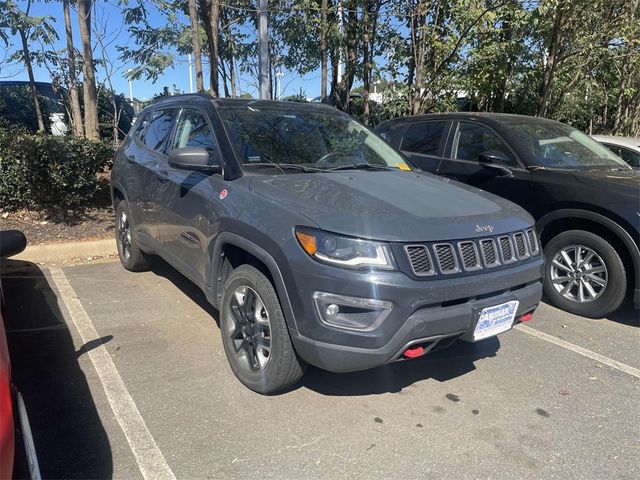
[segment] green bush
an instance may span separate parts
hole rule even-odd
[[[19,130],[11,129],[0,129],[0,209],[13,210],[19,208],[50,208],[81,209],[91,202],[99,186],[97,173],[111,166],[114,150],[104,142],[67,137],[44,135],[31,135]]]

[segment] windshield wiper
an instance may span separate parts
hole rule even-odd
[[[287,163],[265,162],[260,162],[258,163],[249,163],[243,164],[243,167],[249,167],[253,166],[260,167],[270,167],[278,169],[286,174],[285,169],[298,170],[304,172],[322,172],[326,170],[318,168],[303,166],[305,165]]]
[[[356,163],[349,165],[344,165],[330,168],[326,171],[349,170],[355,170],[360,169],[365,170],[369,169],[374,170],[389,170],[393,167],[372,164],[368,163]]]

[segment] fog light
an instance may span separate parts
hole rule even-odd
[[[336,317],[339,312],[339,306],[335,304],[330,304],[326,309],[325,313],[327,318],[332,318]]]
[[[382,321],[391,313],[393,306],[391,302],[373,299],[369,299],[339,295],[322,292],[314,292],[313,297],[318,315],[323,323],[346,329],[369,331],[377,328]]]

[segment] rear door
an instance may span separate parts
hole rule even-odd
[[[129,206],[135,227],[137,232],[156,237],[157,212],[155,208],[155,194],[158,187],[157,170],[158,162],[165,156],[165,152],[172,130],[175,113],[175,109],[158,109],[146,113],[127,148],[123,153],[130,167],[126,180]]]
[[[182,271],[196,282],[201,282],[206,279],[208,260],[208,247],[211,237],[216,229],[224,198],[220,194],[225,188],[225,182],[221,174],[171,167],[166,157],[159,166],[159,176],[161,184],[158,194],[159,208],[162,212],[163,223],[162,230],[162,241],[164,249],[169,253],[172,261],[179,264]],[[213,129],[206,112],[197,106],[187,106],[180,111],[175,132],[169,150],[187,147],[203,147],[209,152],[211,164],[221,164],[221,156]]]
[[[459,121],[453,125],[452,134],[445,149],[445,156],[438,169],[438,174],[476,187],[506,198],[524,206],[529,205],[533,198],[534,192],[529,171],[525,169],[515,152],[501,136],[491,127],[477,122]],[[480,155],[484,153],[500,154],[502,159],[489,164],[480,161]]]
[[[421,169],[432,173],[436,173],[445,147],[448,134],[449,134],[450,122],[445,120],[430,120],[430,121],[410,122],[404,129],[399,148],[414,165]]]

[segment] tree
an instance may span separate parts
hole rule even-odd
[[[38,131],[45,132],[45,124],[41,107],[38,98],[38,94],[33,71],[32,60],[32,54],[29,48],[29,42],[41,41],[50,45],[57,37],[57,33],[52,25],[53,19],[49,17],[40,17],[30,16],[31,0],[28,0],[24,12],[12,1],[0,1],[0,37],[7,47],[9,44],[8,34],[20,36],[21,49],[16,51],[9,59],[23,62],[27,71]]]
[[[70,117],[73,134],[78,137],[84,136],[84,128],[82,118],[82,114],[80,106],[79,93],[77,83],[75,49],[73,44],[73,40],[70,15],[69,0],[63,0],[63,12],[65,24],[65,29],[67,49],[67,63],[70,103]]]
[[[93,0],[78,0],[77,4],[79,27],[83,53],[83,61],[82,65],[83,77],[84,122],[85,134],[88,139],[99,139],[98,109],[97,111],[97,92],[91,35],[91,16],[93,5]]]
[[[195,68],[197,92],[202,93],[204,89],[202,67],[202,61],[199,32],[199,26],[196,3],[196,0],[188,0],[188,6],[192,40],[192,46],[195,63]]]

